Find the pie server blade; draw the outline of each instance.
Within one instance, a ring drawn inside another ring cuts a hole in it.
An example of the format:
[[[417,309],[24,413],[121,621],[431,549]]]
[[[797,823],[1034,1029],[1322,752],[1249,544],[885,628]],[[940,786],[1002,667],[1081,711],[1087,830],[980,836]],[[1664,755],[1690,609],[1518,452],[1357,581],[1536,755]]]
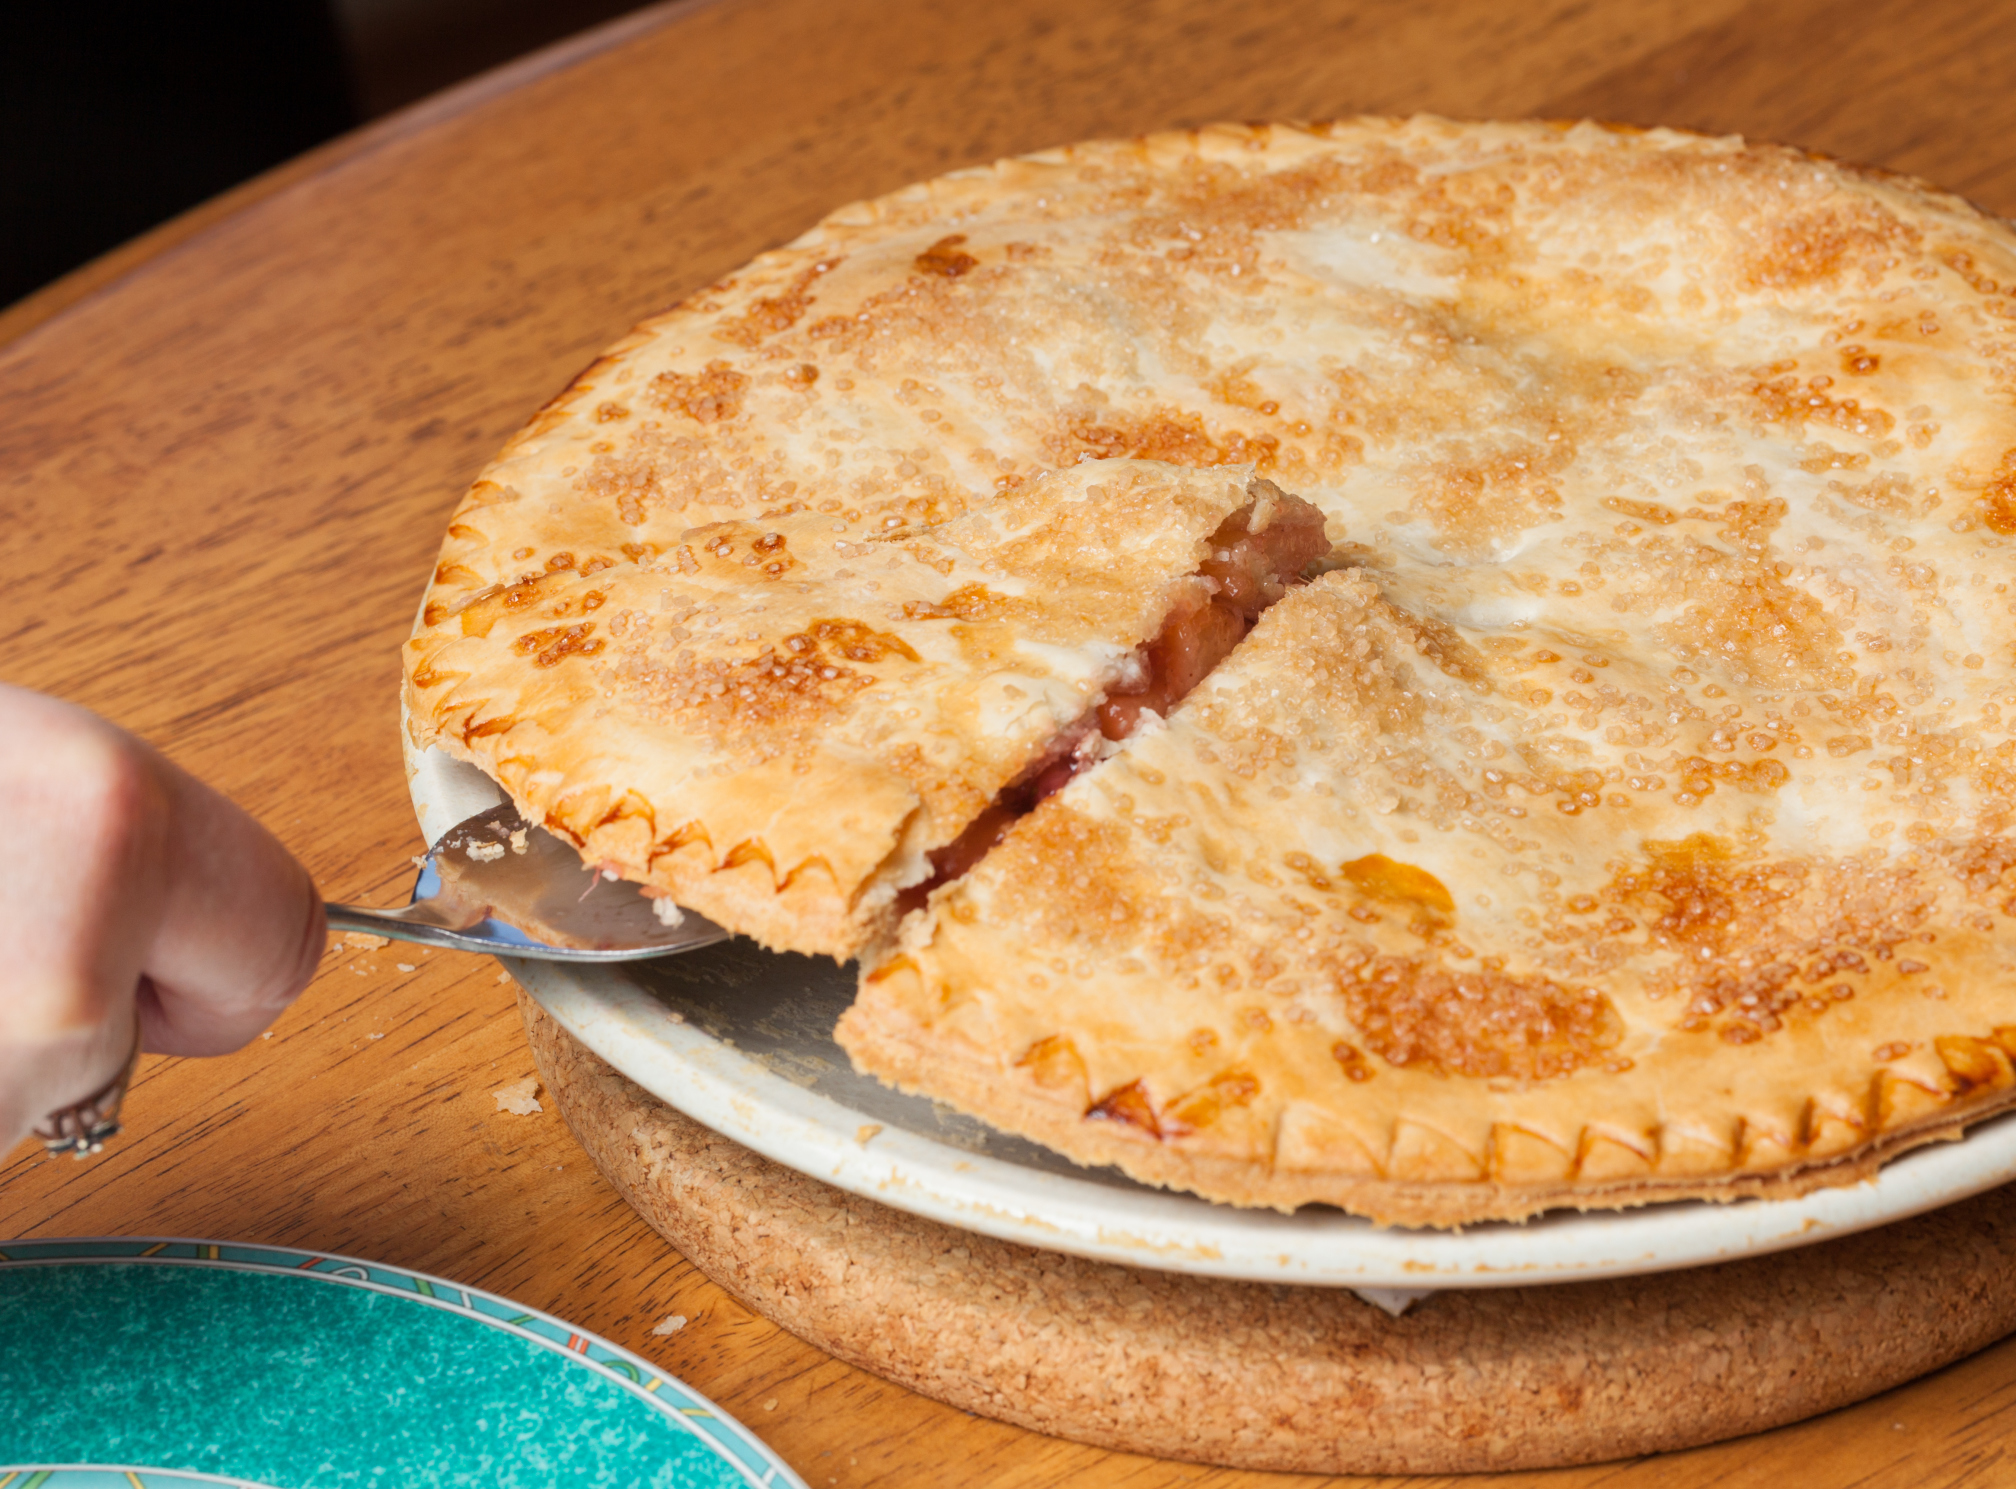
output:
[[[729,932],[692,911],[666,910],[637,885],[585,867],[575,849],[551,833],[526,821],[508,802],[469,817],[445,833],[426,856],[406,908],[389,910],[336,904],[326,906],[329,927],[427,945],[496,955],[558,961],[607,962],[657,957],[695,949],[727,939]]]

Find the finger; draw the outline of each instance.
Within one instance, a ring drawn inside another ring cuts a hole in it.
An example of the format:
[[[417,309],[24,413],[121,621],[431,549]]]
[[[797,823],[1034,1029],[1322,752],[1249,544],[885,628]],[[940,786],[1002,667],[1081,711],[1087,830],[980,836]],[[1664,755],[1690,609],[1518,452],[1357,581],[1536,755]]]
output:
[[[210,1055],[237,1049],[268,1026],[311,981],[327,941],[322,901],[308,873],[266,829],[235,803],[163,758],[155,756],[168,803],[163,902],[138,994],[146,1049],[173,1055]]]
[[[10,1147],[30,1123],[104,1087],[130,1050],[133,994],[161,916],[168,803],[149,753],[89,712],[0,684],[0,945],[8,949],[0,970],[0,1140]]]

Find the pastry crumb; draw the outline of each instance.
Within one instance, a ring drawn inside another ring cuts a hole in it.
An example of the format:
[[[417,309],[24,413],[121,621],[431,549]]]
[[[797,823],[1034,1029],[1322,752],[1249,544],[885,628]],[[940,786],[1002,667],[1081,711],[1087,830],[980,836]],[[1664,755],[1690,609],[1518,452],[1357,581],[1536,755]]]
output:
[[[684,1315],[672,1314],[667,1316],[651,1329],[651,1333],[656,1336],[668,1336],[684,1328],[690,1320]]]
[[[417,970],[416,964],[400,962],[395,964],[396,969],[402,973],[411,973]]]
[[[763,1409],[766,1411],[775,1411],[779,1404],[778,1398],[770,1398],[763,1403]]]
[[[382,948],[390,944],[390,938],[359,932],[344,932],[342,939],[343,946],[358,950],[374,950]]]
[[[868,1123],[858,1127],[855,1136],[857,1144],[865,1146],[877,1135],[883,1130],[881,1124]]]
[[[544,1111],[541,1103],[536,1099],[541,1087],[536,1076],[528,1076],[497,1089],[491,1093],[499,1111],[520,1115],[528,1115]]]

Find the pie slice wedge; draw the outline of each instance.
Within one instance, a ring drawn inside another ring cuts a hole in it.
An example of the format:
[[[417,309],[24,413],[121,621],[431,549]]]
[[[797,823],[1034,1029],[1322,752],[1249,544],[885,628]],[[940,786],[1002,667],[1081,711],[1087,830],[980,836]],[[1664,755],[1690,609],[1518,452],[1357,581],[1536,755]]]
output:
[[[1450,625],[1395,605],[1367,570],[1344,570],[1290,593],[1183,704],[1044,802],[872,963],[837,1035],[858,1066],[1078,1159],[1238,1205],[1330,1203],[1390,1224],[1442,1225],[1671,1198],[1787,1194],[1868,1173],[1882,1157],[2012,1103],[2016,1022],[2008,997],[2016,940],[1998,914],[2015,852],[1995,846],[1868,851],[1857,822],[1815,827],[1867,768],[1825,753],[1788,770],[1714,766],[1716,719],[1682,717],[1668,748],[1688,764],[1632,775],[1548,732],[1552,698],[1531,679],[1566,664],[1586,688],[1674,701],[1681,692],[1635,649],[1544,629]],[[1773,813],[1806,825],[1796,836],[1767,831]]]
[[[849,957],[893,922],[901,893],[980,853],[999,828],[1167,698],[1172,675],[1194,676],[1233,643],[1260,608],[1328,548],[1320,513],[1243,468],[1197,471],[1149,460],[1092,461],[1018,485],[981,510],[927,526],[858,527],[830,514],[790,511],[690,528],[665,544],[549,555],[542,568],[431,610],[411,645],[410,710],[419,737],[489,771],[526,815],[573,840],[590,863],[645,884],[771,947]],[[468,520],[501,520],[494,506]]]

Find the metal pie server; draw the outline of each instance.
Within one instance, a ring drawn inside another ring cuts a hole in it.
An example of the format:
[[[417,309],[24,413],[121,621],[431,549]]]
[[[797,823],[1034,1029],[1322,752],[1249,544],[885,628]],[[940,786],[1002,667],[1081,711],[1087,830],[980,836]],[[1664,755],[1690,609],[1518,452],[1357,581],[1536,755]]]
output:
[[[669,955],[725,940],[730,933],[705,918],[642,893],[639,886],[586,867],[574,847],[527,821],[507,802],[467,818],[445,833],[428,853],[407,907],[390,910],[329,903],[326,908],[330,930],[357,932],[426,945],[497,955],[559,961],[609,962]]]

